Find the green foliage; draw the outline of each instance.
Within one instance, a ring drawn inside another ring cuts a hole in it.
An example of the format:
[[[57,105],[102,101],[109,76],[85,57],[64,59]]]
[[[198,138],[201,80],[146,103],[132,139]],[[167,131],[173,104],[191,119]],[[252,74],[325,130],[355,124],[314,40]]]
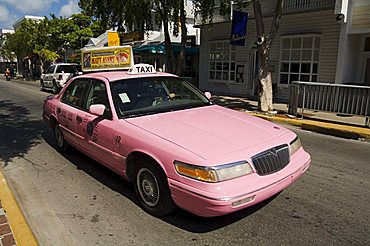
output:
[[[202,24],[211,23],[212,25],[213,20],[213,16],[216,5],[216,3],[219,8],[219,14],[223,16],[230,16],[231,10],[231,2],[235,3],[234,4],[233,7],[237,9],[244,9],[249,3],[248,1],[242,0],[232,0],[234,1],[226,0],[194,0],[193,2],[195,6],[196,12],[196,14],[200,16],[202,21]]]
[[[106,30],[112,28],[117,28],[118,30],[122,30],[124,24],[130,28],[130,31],[141,31],[148,30],[152,25],[151,11],[152,7],[152,0],[110,0],[106,1],[92,0],[80,0],[79,3],[80,8],[83,10],[83,14],[94,17],[95,19],[100,21],[101,26]]]
[[[59,58],[59,55],[54,52],[44,48],[40,48],[42,49],[35,49],[34,52],[37,56],[38,55],[42,60],[47,61],[53,61]]]

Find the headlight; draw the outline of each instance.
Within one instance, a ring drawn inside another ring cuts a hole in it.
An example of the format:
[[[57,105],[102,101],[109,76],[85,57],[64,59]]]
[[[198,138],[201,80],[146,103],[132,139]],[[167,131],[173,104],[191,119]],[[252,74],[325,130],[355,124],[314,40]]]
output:
[[[300,139],[297,136],[290,144],[290,156],[291,156],[299,150],[302,146]]]
[[[219,182],[232,179],[253,173],[251,166],[246,161],[242,161],[234,163],[217,166],[211,167],[198,166],[177,161],[174,162],[176,171],[181,175],[183,175],[195,179],[207,182]]]

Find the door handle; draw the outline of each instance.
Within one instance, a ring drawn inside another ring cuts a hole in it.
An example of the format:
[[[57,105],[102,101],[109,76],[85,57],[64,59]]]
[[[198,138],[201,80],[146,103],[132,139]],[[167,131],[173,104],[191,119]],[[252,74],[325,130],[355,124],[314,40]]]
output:
[[[82,122],[82,118],[79,116],[76,117],[76,122],[79,124],[83,123]]]

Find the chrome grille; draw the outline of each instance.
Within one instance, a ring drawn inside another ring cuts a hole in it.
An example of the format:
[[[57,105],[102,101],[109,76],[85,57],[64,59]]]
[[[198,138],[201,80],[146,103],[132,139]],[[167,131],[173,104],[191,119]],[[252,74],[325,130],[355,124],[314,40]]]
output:
[[[275,147],[262,152],[252,157],[252,161],[254,166],[256,170],[259,175],[266,175],[277,172],[278,171],[284,168],[290,161],[289,146],[286,144],[283,145],[277,146]]]

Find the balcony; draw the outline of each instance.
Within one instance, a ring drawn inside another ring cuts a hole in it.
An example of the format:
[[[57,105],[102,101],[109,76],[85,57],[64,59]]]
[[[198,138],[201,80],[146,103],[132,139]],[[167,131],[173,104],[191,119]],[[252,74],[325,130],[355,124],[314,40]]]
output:
[[[335,8],[336,0],[284,0],[283,11],[283,15],[289,14],[293,14],[305,12],[320,11],[320,10],[333,9]],[[274,14],[274,10],[276,2],[276,0],[263,0],[261,4],[263,16],[271,16]],[[219,13],[219,6],[216,5],[213,18],[213,23],[223,22],[231,20],[229,16],[221,16]],[[247,0],[247,7],[241,11],[245,11],[249,13],[249,18],[254,18],[253,7],[251,0]],[[200,16],[196,16],[196,24],[201,24],[201,20]]]
[[[329,9],[334,9],[335,7],[336,0],[286,0],[284,1],[283,10],[283,14],[289,14],[314,11]],[[266,15],[273,15],[275,6],[275,1],[264,1],[265,5],[265,7],[263,7],[263,14]]]

